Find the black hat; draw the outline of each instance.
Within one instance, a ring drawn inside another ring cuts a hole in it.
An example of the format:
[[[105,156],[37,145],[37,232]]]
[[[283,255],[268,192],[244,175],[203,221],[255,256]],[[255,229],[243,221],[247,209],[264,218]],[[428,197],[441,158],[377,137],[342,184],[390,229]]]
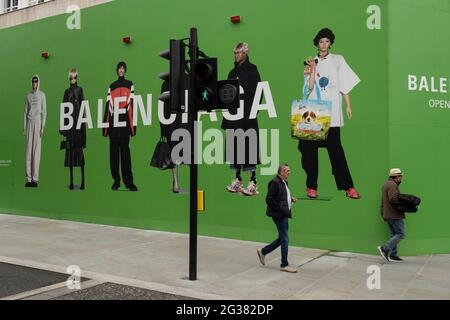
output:
[[[329,39],[331,44],[333,44],[335,40],[335,36],[332,30],[331,30],[327,28],[323,28],[325,29],[320,30],[317,34],[313,40],[314,47],[315,45],[316,47],[319,43],[320,39],[324,38],[328,38]]]
[[[127,69],[127,66],[125,62],[123,61],[122,61],[118,63],[117,66],[116,71],[117,73],[120,67],[124,67],[126,73]]]

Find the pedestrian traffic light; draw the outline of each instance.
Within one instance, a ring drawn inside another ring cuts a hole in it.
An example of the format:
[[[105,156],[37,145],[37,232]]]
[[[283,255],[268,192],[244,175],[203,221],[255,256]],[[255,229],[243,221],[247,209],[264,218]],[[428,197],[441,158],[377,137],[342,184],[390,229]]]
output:
[[[182,40],[176,40],[170,39],[170,48],[159,53],[159,56],[170,61],[170,72],[164,72],[159,74],[159,78],[170,83],[170,87],[169,91],[163,92],[159,97],[160,100],[166,103],[170,103],[170,107],[171,113],[179,113],[185,111],[185,46]]]
[[[220,109],[228,109],[226,110],[238,109],[240,105],[240,84],[238,79],[232,79],[226,80],[218,81],[217,88],[218,95],[217,100],[217,108]]]
[[[217,106],[217,58],[204,58],[196,61],[195,68],[194,76],[195,82],[195,105],[198,110],[205,110],[210,111]]]

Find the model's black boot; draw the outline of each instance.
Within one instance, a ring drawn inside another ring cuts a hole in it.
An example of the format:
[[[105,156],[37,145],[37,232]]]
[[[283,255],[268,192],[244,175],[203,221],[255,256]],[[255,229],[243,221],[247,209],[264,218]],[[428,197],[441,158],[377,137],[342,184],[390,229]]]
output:
[[[84,166],[81,166],[82,181],[81,183],[80,190],[84,190],[85,188],[85,173]]]
[[[74,167],[70,166],[70,187],[69,185],[70,190],[73,190],[74,189],[73,178],[73,168]]]

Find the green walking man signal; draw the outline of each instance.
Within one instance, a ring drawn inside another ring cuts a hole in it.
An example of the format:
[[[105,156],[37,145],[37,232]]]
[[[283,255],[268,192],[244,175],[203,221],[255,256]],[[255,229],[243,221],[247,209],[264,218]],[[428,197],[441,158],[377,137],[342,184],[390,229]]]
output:
[[[209,96],[208,96],[209,94],[207,89],[205,89],[202,94],[202,97],[203,101],[207,101],[205,102],[209,101]]]

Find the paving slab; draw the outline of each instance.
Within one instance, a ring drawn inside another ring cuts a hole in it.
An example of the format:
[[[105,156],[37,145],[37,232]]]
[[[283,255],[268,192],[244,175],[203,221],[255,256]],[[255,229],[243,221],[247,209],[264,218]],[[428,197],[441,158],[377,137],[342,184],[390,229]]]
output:
[[[81,266],[82,275],[92,275],[91,279],[102,282],[89,291],[94,295],[99,295],[106,299],[120,298],[114,292],[123,293],[123,297],[134,296],[138,299],[146,297],[152,299],[165,290],[174,296],[198,298],[229,299],[417,299],[435,297],[442,299],[450,299],[450,255],[429,255],[414,257],[404,257],[406,262],[399,264],[385,263],[380,256],[306,248],[289,247],[289,260],[291,265],[298,268],[298,274],[288,274],[279,270],[280,250],[275,251],[266,257],[266,266],[261,265],[256,254],[256,249],[261,248],[265,243],[198,236],[198,281],[187,281],[189,266],[189,236],[184,234],[80,223],[0,214],[0,262],[12,262],[37,269],[41,268],[63,275],[56,281],[65,281],[67,277],[64,272],[69,265]],[[66,295],[63,289],[34,295],[34,299],[58,298],[61,294],[68,299],[86,299],[92,296],[88,293],[71,292]],[[379,267],[381,274],[381,290],[371,290],[367,289],[368,267]],[[39,278],[42,286],[52,282],[48,282],[44,272]],[[156,293],[144,291],[153,289]]]

